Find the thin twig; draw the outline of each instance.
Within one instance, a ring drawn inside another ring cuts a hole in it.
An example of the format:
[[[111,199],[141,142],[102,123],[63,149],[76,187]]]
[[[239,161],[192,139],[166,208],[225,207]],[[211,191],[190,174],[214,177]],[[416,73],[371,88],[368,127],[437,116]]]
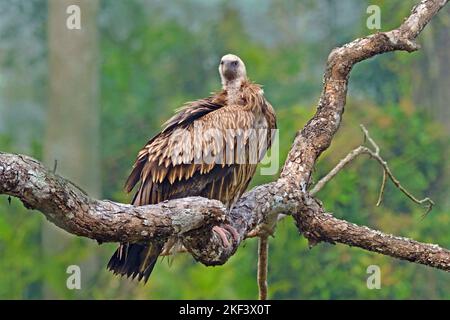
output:
[[[310,192],[311,195],[315,195],[318,192],[332,179],[349,163],[362,154],[367,154],[376,160],[384,168],[383,176],[383,180],[377,204],[377,206],[381,203],[384,192],[387,176],[392,181],[395,186],[411,200],[417,204],[426,204],[427,206],[426,212],[424,213],[423,217],[427,215],[432,210],[434,203],[430,198],[418,199],[409,192],[406,188],[402,186],[398,179],[392,173],[387,163],[379,154],[380,148],[371,137],[367,129],[362,124],[360,126],[364,134],[365,141],[368,141],[374,149],[374,151],[364,146],[359,146],[353,150],[345,157],[325,176],[316,184]]]
[[[269,244],[267,235],[259,237],[258,252],[258,274],[257,278],[259,291],[259,300],[267,300],[267,281],[268,259],[268,248]]]

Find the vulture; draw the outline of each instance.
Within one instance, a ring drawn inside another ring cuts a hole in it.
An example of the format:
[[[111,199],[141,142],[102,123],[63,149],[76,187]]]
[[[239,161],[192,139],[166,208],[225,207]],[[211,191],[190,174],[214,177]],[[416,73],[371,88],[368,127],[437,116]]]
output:
[[[262,159],[271,143],[276,125],[276,119],[274,110],[270,103],[265,99],[262,87],[248,79],[243,61],[237,55],[227,54],[220,60],[219,69],[223,89],[206,98],[187,103],[181,108],[177,110],[176,114],[165,123],[161,132],[157,134],[139,151],[130,175],[125,184],[125,190],[129,192],[138,187],[131,204],[138,206],[158,203],[167,200],[192,196],[199,196],[219,200],[230,210],[246,189],[256,170],[257,165]],[[160,254],[168,252],[177,240],[169,239],[164,243],[122,243],[109,261],[107,268],[116,274],[142,280],[146,283]],[[224,245],[230,245],[228,238],[236,237],[236,231],[230,227],[214,227],[213,231],[217,233]]]

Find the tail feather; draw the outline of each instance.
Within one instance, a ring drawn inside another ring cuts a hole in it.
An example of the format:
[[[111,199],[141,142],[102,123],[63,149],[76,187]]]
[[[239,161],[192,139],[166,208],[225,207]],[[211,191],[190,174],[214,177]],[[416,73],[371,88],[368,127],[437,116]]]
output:
[[[142,280],[146,283],[156,263],[158,257],[162,251],[163,245],[153,243],[148,245],[136,244],[132,244],[124,243],[126,244],[121,244],[109,261],[107,268],[115,274],[125,276],[133,279],[137,278],[138,282]]]

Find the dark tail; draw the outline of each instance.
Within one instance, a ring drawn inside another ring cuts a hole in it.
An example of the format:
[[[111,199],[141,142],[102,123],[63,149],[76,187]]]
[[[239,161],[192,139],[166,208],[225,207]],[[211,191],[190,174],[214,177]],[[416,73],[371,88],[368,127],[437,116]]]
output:
[[[126,244],[121,244],[109,261],[107,268],[114,273],[122,276],[124,275],[133,279],[137,277],[138,282],[142,280],[146,283],[154,267],[158,257],[162,251],[163,245],[157,244],[151,244],[145,245],[124,243]]]

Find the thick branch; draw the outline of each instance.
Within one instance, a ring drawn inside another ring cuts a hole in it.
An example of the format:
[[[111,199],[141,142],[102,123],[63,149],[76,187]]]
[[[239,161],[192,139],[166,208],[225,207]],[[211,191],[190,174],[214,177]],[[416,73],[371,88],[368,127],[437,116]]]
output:
[[[388,32],[380,32],[364,38],[357,39],[341,47],[334,49],[329,55],[326,69],[323,80],[324,84],[317,111],[313,117],[297,135],[292,148],[289,153],[280,177],[292,179],[294,183],[304,189],[308,186],[313,168],[319,155],[328,148],[339,127],[344,109],[350,72],[355,64],[379,54],[397,50],[402,50],[410,52],[417,50],[418,46],[414,42],[419,33],[449,0],[424,0],[414,7],[410,15],[399,28]]]
[[[310,190],[310,195],[314,196],[318,192],[342,170],[347,165],[361,155],[366,154],[376,160],[383,168],[383,178],[378,199],[376,206],[380,205],[383,198],[384,192],[386,185],[386,181],[388,177],[393,182],[396,187],[410,199],[417,204],[427,204],[427,210],[424,215],[425,215],[434,207],[434,202],[429,198],[418,199],[407,190],[393,174],[387,163],[379,154],[380,148],[371,137],[367,129],[362,124],[360,126],[364,134],[365,140],[368,140],[374,150],[372,150],[362,145],[356,148],[346,155],[328,174],[318,181],[316,185]]]
[[[224,221],[224,208],[218,201],[195,197],[173,200],[155,205],[136,207],[129,205],[91,199],[71,183],[47,170],[37,160],[24,156],[0,153],[0,193],[18,197],[27,207],[39,210],[52,222],[71,233],[100,241],[129,242],[163,241],[170,237],[177,236],[183,238],[183,243],[196,259],[207,265],[222,264],[232,255],[231,249],[223,248],[220,239],[216,239],[211,231],[211,227]],[[318,241],[339,242],[356,246],[373,251],[447,270],[450,263],[450,252],[433,245],[423,244],[404,238],[394,237],[337,219],[326,213],[318,202],[298,191],[285,195],[289,200],[284,202],[283,197],[272,193],[276,190],[283,192],[286,188],[277,182],[257,187],[242,198],[226,220],[236,228],[242,240],[246,234],[271,216],[276,217],[278,213],[293,213],[301,231],[313,244]],[[274,202],[265,204],[262,210],[258,211],[259,204],[265,195],[272,197]],[[432,248],[431,255],[427,257],[425,249]],[[420,248],[419,254],[413,255]],[[380,239],[373,237],[374,233]]]

